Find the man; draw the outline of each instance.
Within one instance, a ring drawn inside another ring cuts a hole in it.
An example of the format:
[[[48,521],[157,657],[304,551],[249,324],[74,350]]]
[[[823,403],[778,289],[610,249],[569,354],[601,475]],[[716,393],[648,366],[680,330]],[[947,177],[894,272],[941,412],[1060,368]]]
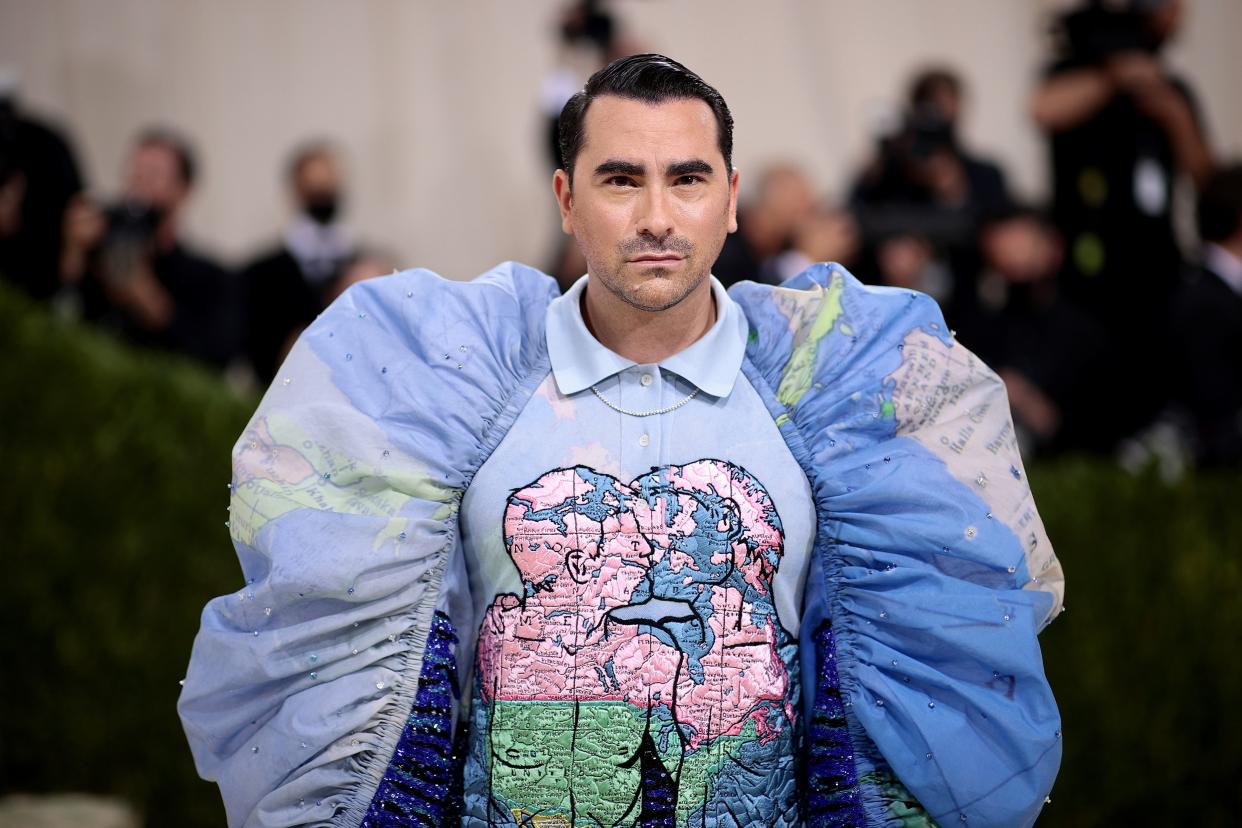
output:
[[[1113,443],[1146,426],[1167,400],[1167,389],[1148,378],[1171,369],[1161,340],[1132,332],[1164,328],[1183,262],[1175,231],[1176,189],[1180,178],[1202,187],[1214,166],[1192,89],[1164,65],[1161,52],[1176,33],[1184,15],[1184,0],[1091,0],[1059,19],[1061,52],[1034,91],[1030,107],[1036,124],[1048,135],[1053,181],[1053,217],[1066,241],[1067,253],[1062,279],[1067,297],[1092,315],[1114,342],[1125,342],[1126,357],[1118,361],[1108,421]]]
[[[81,196],[69,204],[59,270],[62,283],[80,290],[86,317],[139,343],[181,353],[221,368],[237,354],[239,335],[238,303],[233,277],[218,264],[189,248],[181,237],[181,222],[195,184],[197,166],[188,142],[170,130],[152,129],[140,134],[128,159],[122,202],[106,210]]]
[[[751,201],[743,201],[740,209],[739,230],[728,237],[711,272],[726,288],[739,281],[749,280],[777,284],[782,280],[777,264],[779,257],[789,251],[798,233],[816,215],[816,199],[812,184],[804,171],[793,164],[774,164],[762,170]]]
[[[974,313],[964,314],[957,329],[959,338],[1003,378],[1024,455],[1080,450],[1101,450],[1099,412],[1107,408],[1108,397],[1099,380],[1109,372],[1109,342],[1092,319],[1060,294],[1057,278],[1063,262],[1063,242],[1049,218],[1039,209],[1015,204],[986,218],[979,241],[983,264]]]
[[[66,135],[57,127],[30,116],[17,99],[15,78],[0,67],[0,279],[15,284],[35,298],[50,299],[60,286],[57,274],[65,209],[71,198],[82,190],[83,183],[72,147]]]
[[[732,116],[718,92],[676,61],[642,54],[608,65],[567,103],[560,122],[563,165],[553,180],[564,228],[581,247],[589,273],[558,299],[551,279],[511,263],[465,285],[416,271],[354,287],[302,336],[237,447],[230,526],[249,584],[209,604],[179,705],[201,774],[220,781],[232,824],[647,826],[881,825],[895,819],[1025,826],[1037,815],[1059,762],[1059,718],[1042,672],[1034,633],[1060,609],[1062,577],[1028,493],[999,380],[949,338],[932,303],[912,293],[869,290],[835,266],[816,265],[784,289],[742,282],[730,297],[708,271],[735,219],[739,174],[732,166]]]
[[[326,144],[314,143],[297,150],[289,166],[288,179],[297,212],[278,248],[263,254],[244,270],[242,281],[246,292],[247,354],[258,379],[269,384],[298,334],[328,305],[330,298],[340,292],[336,285],[345,265],[355,253],[354,244],[340,222],[343,183],[340,163],[334,151]]]
[[[1199,266],[1189,270],[1174,306],[1176,340],[1180,353],[1178,376],[1182,377],[1181,397],[1192,417],[1194,450],[1198,463],[1208,466],[1236,466],[1242,463],[1242,164],[1234,163],[1224,166],[1208,180],[1200,197],[1197,212],[1200,235],[1204,243]]]
[[[983,219],[1009,201],[1007,181],[1000,166],[972,152],[962,141],[960,123],[967,99],[962,79],[952,68],[932,66],[919,71],[910,82],[902,119],[896,130],[879,138],[877,151],[853,184],[850,201],[863,237],[864,270],[875,274],[875,283],[918,290],[936,298],[954,325],[973,310],[974,287],[980,264],[976,243]]]

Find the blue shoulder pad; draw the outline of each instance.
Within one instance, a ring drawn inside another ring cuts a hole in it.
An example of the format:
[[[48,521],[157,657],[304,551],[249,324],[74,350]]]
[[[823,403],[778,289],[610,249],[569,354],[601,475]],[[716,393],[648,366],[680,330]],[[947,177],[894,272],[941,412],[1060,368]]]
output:
[[[246,580],[238,592],[211,600],[204,612],[178,707],[201,776],[220,783],[230,826],[283,826],[322,822],[341,814],[347,825],[360,823],[382,779],[413,704],[442,574],[457,545],[457,512],[463,490],[519,410],[521,397],[547,370],[543,312],[558,292],[551,278],[509,262],[468,283],[448,281],[421,269],[363,282],[348,290],[302,334],[234,449],[229,528]]]
[[[745,282],[730,291],[746,312],[752,328],[746,369],[811,480],[821,519],[802,625],[805,710],[810,726],[810,825],[839,825],[842,813],[868,825],[905,824],[920,807],[938,823],[1018,827],[1033,822],[1051,788],[1061,756],[1059,715],[1043,671],[1036,633],[1061,610],[1063,576],[1032,500],[1001,380],[951,336],[934,301],[913,291],[864,286],[840,266],[820,263],[779,289]]]

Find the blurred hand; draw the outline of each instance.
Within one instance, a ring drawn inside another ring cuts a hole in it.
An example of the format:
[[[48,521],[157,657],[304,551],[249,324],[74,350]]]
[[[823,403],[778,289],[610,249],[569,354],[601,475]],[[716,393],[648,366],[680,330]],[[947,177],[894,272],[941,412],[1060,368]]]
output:
[[[62,227],[62,245],[60,261],[60,280],[66,284],[78,284],[85,274],[88,253],[100,243],[106,231],[107,220],[102,210],[83,195],[79,194],[71,199],[65,210]]]
[[[1166,127],[1170,127],[1180,119],[1191,119],[1191,113],[1183,97],[1170,82],[1158,60],[1149,54],[1141,52],[1127,52],[1112,58],[1106,68],[1116,87],[1130,96],[1140,110]]]
[[[949,151],[938,151],[929,157],[922,165],[922,175],[926,185],[938,203],[948,206],[957,206],[965,203],[969,195],[969,185],[964,166],[956,153]]]
[[[102,210],[87,198],[80,194],[73,197],[66,208],[63,223],[63,242],[66,252],[83,254],[99,244],[107,230],[107,220]]]
[[[1000,376],[1005,384],[1011,408],[1015,419],[1043,440],[1048,440],[1058,432],[1061,422],[1059,407],[1037,386],[1021,372],[1009,368],[1000,370]]]
[[[0,239],[6,239],[17,235],[21,228],[21,212],[26,190],[26,179],[25,174],[19,171],[12,174],[0,186]]]
[[[169,293],[158,280],[149,266],[144,263],[132,271],[128,278],[117,280],[104,280],[107,295],[113,303],[127,312],[142,328],[152,331],[164,330],[170,325],[176,308]]]
[[[1167,84],[1165,73],[1158,60],[1147,52],[1137,51],[1129,51],[1116,54],[1105,63],[1105,71],[1118,89],[1125,92],[1133,93],[1158,84]]]

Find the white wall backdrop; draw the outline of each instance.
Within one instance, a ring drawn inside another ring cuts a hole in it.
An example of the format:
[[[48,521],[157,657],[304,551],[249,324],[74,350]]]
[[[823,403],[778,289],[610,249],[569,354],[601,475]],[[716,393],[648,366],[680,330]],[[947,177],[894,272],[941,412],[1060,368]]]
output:
[[[194,139],[204,171],[189,220],[191,237],[236,263],[276,234],[287,215],[281,176],[289,149],[310,137],[332,137],[345,151],[352,179],[349,218],[361,237],[395,253],[403,266],[424,265],[463,278],[508,257],[542,265],[558,230],[544,153],[544,124],[538,109],[539,83],[556,63],[555,21],[562,0],[439,2],[288,0],[0,0],[0,65],[17,71],[21,98],[28,109],[57,121],[70,132],[94,193],[113,196],[128,143],[138,128],[154,123],[174,125]],[[643,47],[679,58],[723,91],[737,122],[735,160],[745,176],[772,159],[802,162],[825,192],[839,193],[871,144],[869,126],[877,112],[896,103],[912,70],[930,61],[950,63],[965,75],[970,95],[965,132],[969,144],[1004,163],[1020,193],[1035,197],[1044,194],[1044,146],[1026,116],[1027,93],[1043,59],[1042,28],[1057,0],[792,0],[760,3],[747,0],[625,0],[614,7],[627,32]],[[1200,94],[1215,146],[1222,155],[1242,156],[1242,49],[1242,1],[1196,0],[1172,57]]]

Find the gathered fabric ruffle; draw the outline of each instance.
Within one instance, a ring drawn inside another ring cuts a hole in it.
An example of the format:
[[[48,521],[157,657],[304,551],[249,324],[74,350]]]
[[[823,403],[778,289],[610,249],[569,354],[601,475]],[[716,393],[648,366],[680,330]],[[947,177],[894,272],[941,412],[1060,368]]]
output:
[[[849,732],[854,774],[845,773],[843,747],[808,765],[810,792],[825,791],[823,812],[807,814],[809,825],[855,825],[860,807],[867,825],[915,825],[925,821],[1009,827],[1033,823],[1051,787],[1061,755],[1059,715],[1044,674],[1036,633],[1061,610],[1063,576],[1030,496],[1001,380],[951,336],[934,301],[909,291],[864,286],[838,265],[815,265],[781,289],[742,283],[730,291],[752,322],[746,369],[812,484],[820,521],[802,624],[804,711],[837,739]],[[837,688],[840,702],[815,697],[824,688]]]
[[[447,281],[426,270],[410,271],[357,284],[345,293],[300,337],[234,449],[229,526],[246,582],[237,592],[214,599],[206,607],[178,706],[200,775],[220,784],[230,826],[360,825],[370,808],[419,699],[420,679],[446,568],[459,551],[457,515],[462,494],[548,367],[543,332],[544,309],[556,294],[555,282],[536,271],[509,262],[469,283]]]

